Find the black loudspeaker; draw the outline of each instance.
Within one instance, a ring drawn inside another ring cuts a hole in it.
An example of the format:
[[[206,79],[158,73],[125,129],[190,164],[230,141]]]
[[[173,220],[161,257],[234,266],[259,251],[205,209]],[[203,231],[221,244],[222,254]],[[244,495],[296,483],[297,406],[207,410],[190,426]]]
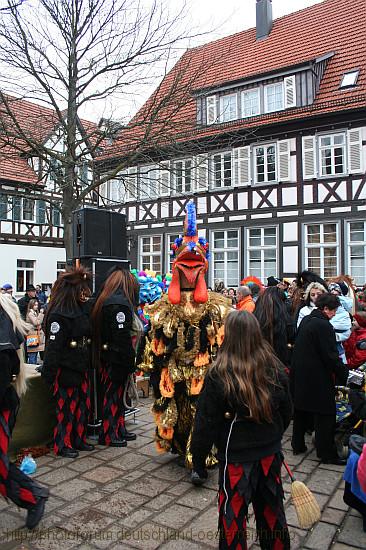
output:
[[[98,257],[104,257],[125,259],[127,255],[126,215],[115,212],[101,209],[86,207],[73,212],[73,258]]]
[[[123,269],[130,269],[130,262],[127,260],[120,260],[112,258],[90,258],[86,257],[80,259],[80,264],[87,268],[91,271],[92,277],[92,285],[91,289],[94,295],[98,292],[101,286],[111,271],[116,267]]]

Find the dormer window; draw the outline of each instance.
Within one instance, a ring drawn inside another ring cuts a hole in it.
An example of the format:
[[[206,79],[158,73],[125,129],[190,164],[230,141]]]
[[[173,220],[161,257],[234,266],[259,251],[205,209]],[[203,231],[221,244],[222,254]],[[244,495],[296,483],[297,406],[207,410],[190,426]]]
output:
[[[256,88],[243,91],[241,100],[242,108],[242,118],[254,116],[260,114],[260,95],[259,88]]]
[[[220,122],[226,122],[234,120],[238,118],[237,99],[237,94],[224,95],[220,99]]]
[[[226,90],[203,98],[199,98],[197,103],[198,111],[198,120],[204,122],[208,125],[220,123],[224,123],[243,118],[246,118],[268,113],[272,113],[297,106],[297,84],[300,85],[299,80],[294,74],[283,78],[270,81],[254,83],[248,87],[229,92]],[[203,101],[206,102],[205,108]]]
[[[269,113],[285,109],[284,108],[284,91],[283,82],[279,82],[277,83],[271,84],[264,87],[265,112]]]
[[[356,86],[359,74],[359,70],[358,69],[343,74],[342,80],[341,81],[340,88],[350,88]]]

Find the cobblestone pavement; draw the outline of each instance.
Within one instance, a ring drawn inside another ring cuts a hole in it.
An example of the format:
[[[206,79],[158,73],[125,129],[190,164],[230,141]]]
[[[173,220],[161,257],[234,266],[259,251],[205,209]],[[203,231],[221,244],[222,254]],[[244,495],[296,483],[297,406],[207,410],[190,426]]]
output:
[[[211,472],[207,485],[203,488],[192,487],[188,474],[172,455],[157,455],[152,439],[153,424],[149,409],[149,401],[142,400],[141,410],[136,417],[136,424],[128,421],[128,428],[138,433],[138,439],[124,448],[108,448],[99,446],[91,453],[81,453],[77,460],[58,458],[51,454],[38,459],[37,479],[50,487],[51,495],[47,504],[45,517],[33,533],[24,528],[25,512],[0,499],[0,550],[15,549],[61,550],[77,548],[81,550],[113,548],[127,550],[133,548],[175,550],[199,550],[219,547],[216,536],[217,519],[216,502],[217,486],[217,471]],[[342,466],[320,465],[313,451],[294,457],[290,451],[289,433],[285,435],[284,446],[288,461],[300,481],[304,481],[315,494],[322,509],[322,519],[311,532],[298,529],[295,511],[289,500],[290,484],[287,477],[284,481],[286,496],[286,513],[292,541],[291,548],[347,550],[366,548],[366,536],[363,532],[361,517],[343,503]],[[248,547],[256,550],[254,523],[252,513],[249,520]]]

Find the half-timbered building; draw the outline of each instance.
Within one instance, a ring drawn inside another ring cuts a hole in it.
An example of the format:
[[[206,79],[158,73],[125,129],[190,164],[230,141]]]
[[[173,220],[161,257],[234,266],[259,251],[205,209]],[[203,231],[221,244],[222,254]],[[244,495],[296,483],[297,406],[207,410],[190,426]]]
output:
[[[104,203],[127,212],[130,231],[129,245],[132,264],[164,273],[170,269],[170,245],[181,231],[185,205],[190,198],[197,203],[199,232],[209,240],[212,256],[209,278],[211,286],[217,278],[234,287],[243,275],[253,274],[264,280],[270,275],[292,276],[305,267],[311,269],[326,278],[342,272],[350,273],[359,284],[366,282],[366,49],[365,32],[366,4],[364,0],[328,0],[273,21],[271,0],[257,0],[257,27],[187,51],[177,65],[176,72],[183,63],[194,70],[202,61],[210,61],[192,88],[190,97],[183,109],[174,114],[178,129],[173,145],[153,149],[103,189]],[[123,156],[124,133],[105,150],[101,165],[111,167]],[[165,78],[167,86],[175,70]]]
[[[29,146],[26,147],[8,133],[4,122],[7,118],[5,109],[0,106],[2,133],[0,142],[0,284],[11,283],[17,296],[22,296],[28,284],[41,284],[45,288],[51,285],[59,272],[65,269],[66,262],[63,235],[62,217],[58,206],[62,200],[58,183],[60,176],[60,166],[50,158],[47,162],[41,159],[36,149],[31,147],[32,142],[44,144],[44,148],[62,153],[64,147],[62,130],[54,110],[23,99],[9,98],[9,103],[14,114],[15,125],[19,124],[21,131],[29,135]],[[90,170],[86,162],[81,168],[80,180],[91,178]],[[78,121],[82,132],[82,124],[91,125],[88,121]]]

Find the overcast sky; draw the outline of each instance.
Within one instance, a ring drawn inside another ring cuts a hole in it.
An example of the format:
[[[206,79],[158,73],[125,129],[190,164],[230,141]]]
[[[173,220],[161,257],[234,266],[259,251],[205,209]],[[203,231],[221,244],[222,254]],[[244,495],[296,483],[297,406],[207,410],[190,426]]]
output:
[[[187,2],[183,11],[184,16],[182,23],[194,37],[186,44],[181,44],[181,51],[175,52],[178,56],[184,52],[187,47],[192,47],[256,26],[256,0],[165,0],[166,5],[173,13],[181,9],[182,3]],[[139,88],[130,98],[119,99],[111,98],[102,105],[94,105],[86,109],[82,116],[91,120],[98,121],[101,116],[116,118],[130,118],[143,104],[158,84],[158,80],[150,85],[143,89]],[[323,0],[273,0],[273,15],[274,19],[321,2]],[[113,110],[113,115],[109,115],[108,109]],[[203,33],[203,36],[194,36],[198,33]]]
[[[207,30],[214,29],[206,41],[212,40],[216,38],[229,35],[255,26],[256,0],[190,0],[187,9],[190,19],[194,22],[199,22],[201,28]],[[320,2],[322,0],[273,0],[273,18],[277,18],[290,13],[310,6]],[[173,5],[180,0],[167,0],[168,3]]]

